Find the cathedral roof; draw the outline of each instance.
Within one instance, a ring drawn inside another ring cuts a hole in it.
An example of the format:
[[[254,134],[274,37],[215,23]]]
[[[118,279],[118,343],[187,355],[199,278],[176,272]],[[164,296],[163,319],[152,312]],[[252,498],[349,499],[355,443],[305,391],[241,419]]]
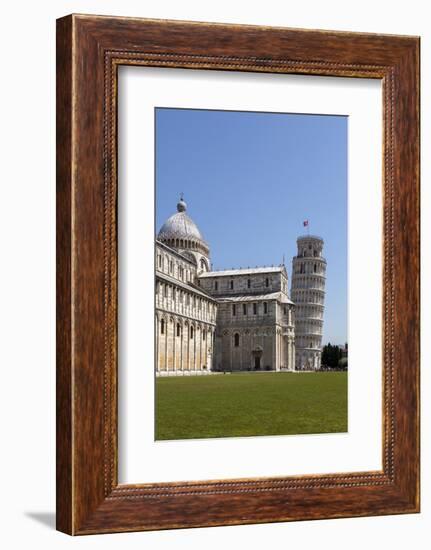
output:
[[[261,274],[272,273],[279,273],[285,271],[285,266],[281,264],[281,266],[246,268],[206,272],[199,275],[200,278],[206,278],[226,276],[243,275]]]
[[[158,239],[194,239],[205,242],[201,233],[195,223],[186,213],[187,205],[183,199],[181,198],[177,205],[177,213],[169,217],[162,226],[158,234]]]
[[[288,304],[295,305],[283,292],[276,292],[258,295],[248,294],[243,294],[239,296],[230,296],[216,297],[217,301],[226,303],[227,302],[231,302],[235,303],[240,302],[250,302],[263,301],[276,300],[284,304]]]

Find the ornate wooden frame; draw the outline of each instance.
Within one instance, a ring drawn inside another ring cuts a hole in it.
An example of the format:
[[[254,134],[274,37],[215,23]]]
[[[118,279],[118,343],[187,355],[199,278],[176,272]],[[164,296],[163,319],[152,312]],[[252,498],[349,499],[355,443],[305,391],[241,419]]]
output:
[[[403,513],[419,512],[419,37],[410,37],[187,22],[72,15],[57,21],[57,529],[70,534],[80,534]],[[117,67],[125,64],[219,70],[380,78],[383,84],[384,120],[384,160],[383,187],[384,205],[383,326],[383,471],[336,474],[198,482],[119,485],[117,479],[117,339],[116,170],[116,109]]]

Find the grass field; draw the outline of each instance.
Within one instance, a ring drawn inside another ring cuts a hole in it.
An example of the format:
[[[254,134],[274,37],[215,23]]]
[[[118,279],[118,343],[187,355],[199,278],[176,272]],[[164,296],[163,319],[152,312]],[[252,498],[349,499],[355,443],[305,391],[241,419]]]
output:
[[[343,372],[326,373],[253,373],[163,378],[156,378],[156,440],[268,435],[347,432],[347,373]]]

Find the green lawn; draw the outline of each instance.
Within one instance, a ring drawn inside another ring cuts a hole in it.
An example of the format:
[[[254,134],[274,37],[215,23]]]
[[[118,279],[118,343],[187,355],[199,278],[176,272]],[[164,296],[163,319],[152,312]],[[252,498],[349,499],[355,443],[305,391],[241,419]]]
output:
[[[244,436],[347,432],[347,373],[343,372],[326,373],[251,373],[163,378],[156,378],[156,440]]]

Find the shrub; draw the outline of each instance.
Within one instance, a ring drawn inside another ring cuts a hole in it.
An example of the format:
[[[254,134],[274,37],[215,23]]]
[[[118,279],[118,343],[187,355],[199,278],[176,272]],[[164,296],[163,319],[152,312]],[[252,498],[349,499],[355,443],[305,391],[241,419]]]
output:
[[[341,358],[338,362],[338,367],[345,370],[348,366],[348,361],[347,357],[343,357],[345,358]]]

